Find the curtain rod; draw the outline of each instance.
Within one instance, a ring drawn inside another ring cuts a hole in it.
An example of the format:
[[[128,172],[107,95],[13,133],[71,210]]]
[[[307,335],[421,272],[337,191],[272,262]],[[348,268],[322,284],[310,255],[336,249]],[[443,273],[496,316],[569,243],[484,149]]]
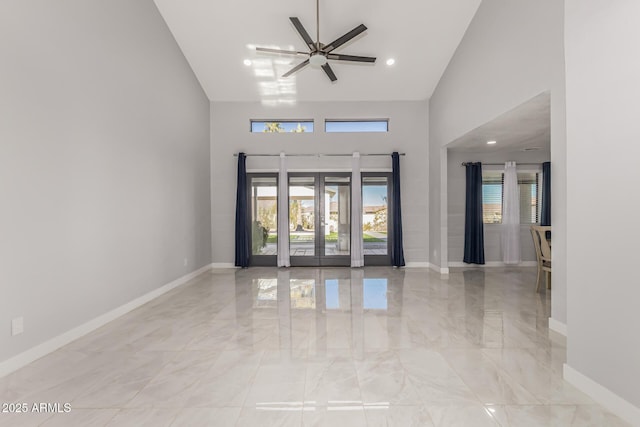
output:
[[[299,153],[295,154],[285,154],[286,157],[348,157],[352,157],[353,154],[319,154],[321,153],[313,154],[308,154]],[[259,157],[280,157],[280,154],[244,154],[248,157],[254,156]],[[382,154],[384,153],[372,153],[368,154],[360,154],[361,157],[368,156],[389,156],[393,153]],[[237,157],[239,153],[234,153],[233,156]],[[405,153],[399,153],[400,156],[405,156]]]
[[[482,165],[499,166],[504,166],[504,163],[482,163]],[[517,163],[516,161],[516,166],[521,165],[540,165],[543,163]],[[465,166],[468,164],[473,163],[475,162],[463,162],[462,161],[461,166]]]

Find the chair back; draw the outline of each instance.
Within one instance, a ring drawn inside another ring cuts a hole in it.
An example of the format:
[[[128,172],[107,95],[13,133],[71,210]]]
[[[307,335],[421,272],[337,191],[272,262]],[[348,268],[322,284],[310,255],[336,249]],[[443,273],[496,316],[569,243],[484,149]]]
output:
[[[546,237],[547,233],[551,231],[551,226],[542,226],[534,225],[530,227],[533,238],[537,256],[541,259],[545,261],[551,261],[551,247],[549,242]]]

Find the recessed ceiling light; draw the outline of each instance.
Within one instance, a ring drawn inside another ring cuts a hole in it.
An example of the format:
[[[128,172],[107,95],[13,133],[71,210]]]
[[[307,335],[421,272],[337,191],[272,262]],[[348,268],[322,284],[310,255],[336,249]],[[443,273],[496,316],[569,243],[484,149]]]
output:
[[[386,63],[389,66],[391,66],[395,64],[395,59],[391,58],[387,60]]]
[[[487,141],[488,146],[489,145],[493,145],[497,143],[495,140],[491,140],[493,141]]]
[[[246,58],[243,62],[245,66],[250,66],[252,64],[251,60],[247,59]]]

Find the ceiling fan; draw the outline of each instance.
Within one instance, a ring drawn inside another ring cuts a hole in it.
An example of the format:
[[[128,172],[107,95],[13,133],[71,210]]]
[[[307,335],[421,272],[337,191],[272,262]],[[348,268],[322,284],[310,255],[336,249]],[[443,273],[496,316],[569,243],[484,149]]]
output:
[[[336,49],[367,30],[366,26],[362,24],[330,43],[325,45],[320,42],[319,27],[319,0],[316,0],[316,41],[314,42],[297,17],[291,17],[289,18],[302,38],[309,48],[309,52],[276,49],[256,47],[256,51],[262,52],[283,54],[290,55],[303,55],[309,57],[284,74],[282,77],[287,77],[300,70],[310,64],[316,67],[321,67],[332,82],[338,80],[327,60],[349,61],[354,62],[375,63],[376,57],[356,56],[331,53]]]

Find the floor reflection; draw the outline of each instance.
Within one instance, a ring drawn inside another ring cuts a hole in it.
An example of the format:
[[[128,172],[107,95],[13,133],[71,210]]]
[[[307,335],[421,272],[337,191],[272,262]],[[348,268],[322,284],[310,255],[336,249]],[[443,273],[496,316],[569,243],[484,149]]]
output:
[[[387,348],[397,341],[392,336],[401,329],[400,316],[403,307],[404,271],[384,269],[317,269],[258,269],[238,272],[236,279],[236,322],[243,330],[241,346],[250,346],[254,348],[304,349],[316,355],[335,350],[347,350],[362,354],[366,348]],[[248,280],[243,276],[252,273],[253,277]]]

